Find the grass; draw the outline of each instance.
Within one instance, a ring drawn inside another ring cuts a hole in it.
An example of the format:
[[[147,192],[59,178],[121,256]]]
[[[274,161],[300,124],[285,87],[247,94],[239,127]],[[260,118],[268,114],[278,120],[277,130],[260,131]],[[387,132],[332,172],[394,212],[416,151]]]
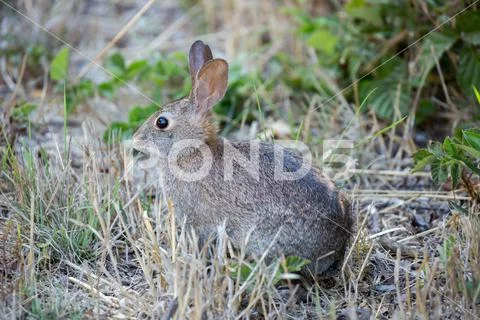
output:
[[[351,139],[357,147],[349,151],[358,163],[347,178],[337,182],[352,198],[356,227],[340,273],[305,286],[287,271],[278,281],[278,272],[286,262],[281,260],[268,266],[260,260],[254,264],[254,270],[245,276],[235,270],[247,260],[242,251],[233,251],[227,235],[199,251],[195,236],[173,220],[175,207],[159,195],[155,188],[145,188],[145,172],[127,172],[131,158],[122,145],[107,145],[101,140],[106,125],[94,110],[109,111],[108,104],[116,104],[117,110],[123,110],[133,98],[122,92],[111,101],[95,96],[65,118],[66,97],[49,89],[42,72],[30,69],[27,58],[14,59],[2,56],[2,64],[11,68],[2,74],[9,90],[15,92],[6,109],[14,107],[16,100],[28,101],[39,89],[42,93],[30,124],[2,121],[0,150],[2,170],[0,178],[0,318],[55,319],[112,318],[209,319],[284,319],[449,318],[478,319],[480,298],[480,206],[462,189],[450,190],[448,186],[435,187],[426,172],[411,173],[414,134],[411,127],[415,120],[415,111],[406,118],[397,111],[390,121],[382,121],[368,107],[368,98],[358,107],[351,106],[337,84],[319,68],[299,80],[308,83],[321,76],[322,87],[299,95],[297,68],[285,63],[288,74],[272,72],[272,79],[263,83],[256,77],[234,78],[235,92],[228,97],[232,101],[247,101],[248,111],[230,109],[219,117],[231,125],[224,132],[233,135],[260,134],[269,130],[275,138],[281,135],[306,142],[313,148],[316,160],[321,164],[322,153],[320,147],[325,139]],[[291,55],[308,65],[317,57],[290,33],[291,23],[268,1],[262,7],[234,0],[230,6],[201,0],[194,8],[203,12],[212,47],[225,47],[228,55],[239,50],[253,65],[238,65],[260,71],[274,54],[285,46],[278,39],[290,40]],[[46,5],[28,5],[28,15],[38,12],[49,25],[58,25],[53,9]],[[93,39],[83,39],[66,23],[64,33],[82,45]],[[191,39],[174,39],[171,43],[184,51]],[[262,36],[268,31],[272,38],[271,46],[262,46]],[[445,113],[455,117],[454,106],[445,103]],[[170,34],[186,32],[178,23]],[[248,29],[242,21],[243,16],[251,16]],[[333,92],[336,101],[323,105]],[[222,19],[215,20],[216,9],[223,13]],[[161,96],[167,96],[175,90],[166,88]],[[157,18],[146,11],[144,19]],[[66,7],[58,6],[64,16]],[[161,48],[164,40],[154,42]],[[15,62],[24,61],[25,69]],[[234,110],[237,118],[228,118]],[[24,79],[16,84],[10,79]],[[216,29],[223,19],[223,28]],[[124,52],[136,51],[127,47]],[[161,6],[157,10],[169,10]]]
[[[409,199],[376,195],[375,191],[352,193],[356,203],[357,228],[342,273],[325,283],[317,283],[307,288],[297,287],[295,281],[285,280],[275,285],[275,271],[261,263],[244,283],[233,277],[230,270],[246,258],[239,252],[233,252],[227,238],[223,238],[212,250],[199,251],[194,237],[175,223],[173,206],[164,206],[162,199],[137,189],[133,181],[121,181],[125,160],[117,157],[121,152],[103,151],[85,144],[84,166],[73,171],[60,153],[45,160],[24,147],[5,159],[11,171],[3,171],[2,182],[7,184],[0,200],[7,215],[2,220],[2,305],[4,315],[49,319],[91,316],[126,317],[160,317],[172,312],[176,318],[299,318],[335,318],[340,312],[369,312],[373,315],[430,318],[440,315],[459,315],[464,318],[474,318],[478,311],[480,220],[473,208],[466,216],[455,212],[436,221],[436,225],[416,235],[407,213],[413,211],[432,210],[440,215],[448,210],[441,201],[427,200],[426,193],[406,193]],[[105,174],[100,159],[112,156],[113,164]],[[429,191],[431,197],[452,194]],[[398,178],[394,176],[387,182],[394,183]]]

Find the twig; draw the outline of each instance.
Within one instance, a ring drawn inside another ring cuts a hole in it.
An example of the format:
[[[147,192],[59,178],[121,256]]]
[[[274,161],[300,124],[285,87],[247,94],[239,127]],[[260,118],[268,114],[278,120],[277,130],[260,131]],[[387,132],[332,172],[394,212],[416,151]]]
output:
[[[86,289],[91,291],[93,294],[98,296],[101,300],[113,307],[117,308],[119,307],[119,303],[117,298],[108,296],[105,295],[90,285],[72,277],[68,277],[69,280],[74,283]]]
[[[400,231],[406,231],[408,230],[403,227],[395,227],[397,228],[393,228],[385,230],[384,230],[375,234],[371,235],[366,238],[369,240],[371,240],[376,238],[393,232]]]
[[[413,239],[417,239],[424,236],[434,232],[438,230],[439,228],[440,227],[435,227],[430,229],[405,238],[398,240],[399,243],[403,243]]]
[[[424,172],[415,172],[413,173],[409,171],[384,170],[359,169],[348,169],[348,173],[361,174],[377,175],[394,176],[400,176],[421,177],[430,177],[430,173]]]
[[[89,64],[82,69],[79,74],[75,80],[75,82],[79,81],[91,68],[95,64],[97,64],[114,45],[130,30],[141,17],[150,7],[156,0],[149,0],[130,20],[116,35],[95,57],[93,60],[90,60]]]

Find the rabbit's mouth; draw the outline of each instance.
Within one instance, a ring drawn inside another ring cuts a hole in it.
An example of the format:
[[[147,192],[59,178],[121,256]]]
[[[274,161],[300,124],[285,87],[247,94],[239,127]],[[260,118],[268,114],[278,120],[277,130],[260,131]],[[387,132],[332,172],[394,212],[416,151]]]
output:
[[[133,148],[133,157],[138,161],[144,161],[149,159],[150,158],[150,154],[146,149],[140,148]]]

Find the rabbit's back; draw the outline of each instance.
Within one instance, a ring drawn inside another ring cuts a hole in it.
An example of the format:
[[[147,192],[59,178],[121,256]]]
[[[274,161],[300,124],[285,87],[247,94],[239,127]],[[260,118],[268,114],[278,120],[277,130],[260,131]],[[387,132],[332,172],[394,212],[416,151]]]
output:
[[[348,204],[342,200],[342,196],[337,192],[333,183],[316,168],[312,167],[304,176],[294,180],[279,179],[274,170],[279,170],[279,161],[272,144],[259,143],[258,177],[234,161],[232,166],[226,164],[231,157],[228,153],[233,148],[250,159],[251,142],[228,142],[230,149],[225,147],[223,140],[212,153],[215,155],[212,167],[207,177],[195,183],[187,182],[182,186],[175,186],[175,190],[181,190],[178,201],[185,216],[203,240],[215,233],[217,226],[225,222],[227,233],[237,247],[242,247],[248,235],[247,253],[260,256],[269,248],[269,258],[279,254],[300,256],[312,260],[313,272],[320,273],[342,257],[351,231],[351,220]],[[283,172],[295,172],[302,166],[302,158],[287,149],[283,153]],[[328,255],[316,263],[315,259]]]

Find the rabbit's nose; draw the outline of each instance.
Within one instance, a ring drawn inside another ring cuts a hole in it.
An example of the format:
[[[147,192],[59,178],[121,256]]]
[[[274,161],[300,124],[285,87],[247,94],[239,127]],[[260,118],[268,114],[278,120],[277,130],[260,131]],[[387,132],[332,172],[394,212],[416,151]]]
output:
[[[133,156],[136,160],[141,161],[143,161],[149,159],[150,155],[150,154],[146,149],[140,148],[135,148],[134,146],[133,151]]]

